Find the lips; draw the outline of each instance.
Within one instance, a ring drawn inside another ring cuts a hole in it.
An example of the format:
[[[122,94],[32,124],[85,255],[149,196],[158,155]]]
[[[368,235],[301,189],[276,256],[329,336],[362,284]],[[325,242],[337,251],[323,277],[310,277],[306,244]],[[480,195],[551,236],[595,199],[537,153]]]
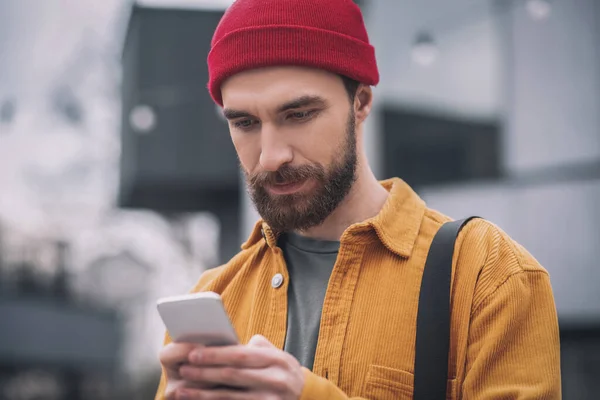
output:
[[[298,182],[279,184],[270,184],[266,186],[267,190],[272,194],[277,195],[287,195],[295,193],[301,190],[306,184],[307,180],[297,181]]]

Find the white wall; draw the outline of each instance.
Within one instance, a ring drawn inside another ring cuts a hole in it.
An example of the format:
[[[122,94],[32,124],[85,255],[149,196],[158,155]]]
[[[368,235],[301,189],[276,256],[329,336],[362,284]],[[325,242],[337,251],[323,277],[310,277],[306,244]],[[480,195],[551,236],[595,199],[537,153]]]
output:
[[[522,6],[513,8],[511,17],[512,27],[512,46],[505,58],[507,71],[511,80],[507,101],[509,115],[506,139],[506,165],[513,172],[557,165],[577,163],[582,161],[600,159],[600,8],[597,0],[570,0],[553,2],[553,10],[549,19],[535,23],[531,20]]]
[[[381,75],[380,94],[386,102],[399,104],[412,108],[416,107],[475,117],[493,117],[499,114],[502,105],[501,84],[501,52],[495,18],[490,1],[459,0],[448,2],[437,0],[375,0],[369,3],[365,15],[371,41],[375,47]],[[411,62],[411,51],[414,37],[422,28],[431,32],[438,44],[439,54],[437,61],[428,68]]]
[[[588,181],[526,187],[521,187],[501,184],[491,185],[469,185],[426,190],[422,195],[430,207],[438,209],[455,218],[477,215],[494,222],[514,239],[526,247],[550,273],[559,314],[563,320],[577,322],[587,319],[600,319],[600,269],[597,264],[600,257],[600,181]]]

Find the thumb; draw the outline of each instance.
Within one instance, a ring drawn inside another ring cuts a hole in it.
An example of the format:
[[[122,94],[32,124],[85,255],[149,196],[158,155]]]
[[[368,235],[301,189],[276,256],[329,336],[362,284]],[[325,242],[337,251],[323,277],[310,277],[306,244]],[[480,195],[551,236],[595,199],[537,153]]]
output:
[[[249,346],[267,348],[274,348],[273,344],[267,339],[264,336],[260,335],[254,335],[250,340],[248,343]]]

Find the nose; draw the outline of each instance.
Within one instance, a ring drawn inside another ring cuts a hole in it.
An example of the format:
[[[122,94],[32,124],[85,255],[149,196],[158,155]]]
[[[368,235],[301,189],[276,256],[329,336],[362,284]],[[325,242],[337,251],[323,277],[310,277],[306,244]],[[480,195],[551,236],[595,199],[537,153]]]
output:
[[[263,170],[271,172],[277,171],[283,165],[291,162],[293,158],[293,153],[291,147],[286,143],[282,134],[271,128],[263,124],[263,128],[261,134],[261,148],[260,163],[263,169]]]

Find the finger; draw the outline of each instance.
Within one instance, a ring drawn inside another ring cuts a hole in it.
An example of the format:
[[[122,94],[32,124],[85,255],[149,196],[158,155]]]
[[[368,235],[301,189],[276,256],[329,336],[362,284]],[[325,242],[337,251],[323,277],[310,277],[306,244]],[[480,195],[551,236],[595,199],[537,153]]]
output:
[[[236,368],[228,367],[196,367],[189,365],[185,365],[181,367],[179,372],[183,379],[204,388],[218,386],[225,386],[239,389],[260,390],[267,390],[272,393],[278,393],[285,392],[289,383],[284,371],[279,368],[257,369]]]
[[[204,389],[198,390],[182,389],[177,392],[175,399],[178,400],[200,400],[198,399],[207,400],[265,400],[269,396],[263,393],[239,391],[240,390],[220,388],[221,389],[208,390]]]
[[[176,400],[177,393],[183,389],[203,389],[201,390],[209,389],[213,389],[217,387],[213,385],[206,385],[198,383],[187,381],[181,380],[180,376],[176,380],[170,379],[165,390],[165,400]]]
[[[285,365],[286,362],[281,355],[283,352],[275,348],[267,348],[238,345],[236,346],[208,347],[197,349],[190,353],[189,360],[190,364],[198,366],[225,366],[241,368],[266,368],[275,365]]]
[[[267,339],[264,336],[260,335],[254,335],[250,340],[248,343],[249,346],[252,346],[266,348],[275,348],[275,346]]]
[[[160,350],[159,355],[160,362],[164,366],[167,371],[177,371],[180,365],[188,362],[188,359],[190,352],[197,348],[197,345],[178,343],[169,343]]]

